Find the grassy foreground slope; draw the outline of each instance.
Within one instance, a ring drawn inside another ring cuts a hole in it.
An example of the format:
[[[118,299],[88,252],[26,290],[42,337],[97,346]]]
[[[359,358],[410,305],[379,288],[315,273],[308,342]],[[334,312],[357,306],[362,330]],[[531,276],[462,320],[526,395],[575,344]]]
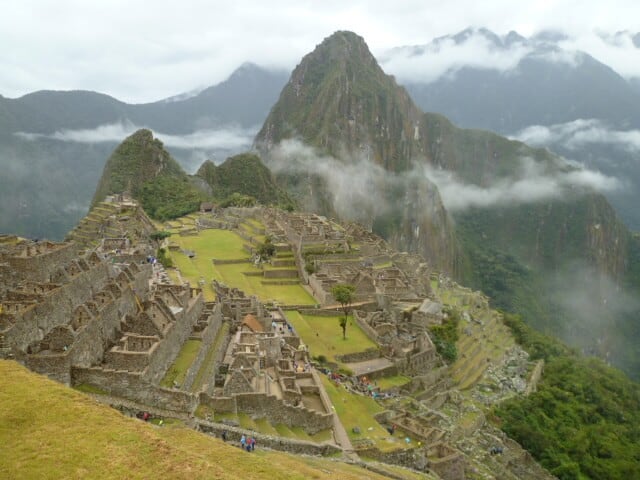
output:
[[[348,479],[385,478],[353,465],[318,459],[308,460],[281,453],[260,451],[250,454],[218,440],[182,427],[155,427],[136,419],[125,417],[113,409],[99,404],[82,394],[28,371],[13,361],[0,361],[0,376],[3,380],[0,398],[0,478],[84,478],[103,479],[170,478],[209,479],[241,478],[245,480],[267,478],[290,479]]]

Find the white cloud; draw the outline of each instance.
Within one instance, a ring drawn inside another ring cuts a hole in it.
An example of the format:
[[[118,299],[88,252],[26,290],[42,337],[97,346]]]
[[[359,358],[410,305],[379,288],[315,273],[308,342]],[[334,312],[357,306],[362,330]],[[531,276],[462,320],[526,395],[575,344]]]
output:
[[[594,30],[593,31],[581,32],[575,36],[564,41],[560,44],[563,48],[571,50],[581,50],[586,52],[599,61],[609,66],[619,74],[627,79],[636,77],[640,77],[640,49],[635,46],[630,35],[617,35],[613,41],[610,36],[601,34]],[[636,26],[636,32],[640,30]]]
[[[433,183],[437,185],[444,204],[448,211],[457,212],[473,207],[486,207],[516,205],[536,202],[552,199],[558,199],[569,194],[575,189],[586,188],[604,192],[614,190],[621,186],[618,180],[598,172],[582,168],[577,168],[567,171],[548,173],[532,160],[527,158],[522,158],[520,172],[513,177],[496,179],[486,187],[462,182],[454,173],[435,169],[425,166],[424,173]]]
[[[172,135],[154,131],[154,136],[162,141],[166,146],[185,149],[213,149],[236,150],[249,148],[258,129],[258,126],[248,129],[237,127],[229,127],[221,129],[214,129],[200,130],[184,135]],[[137,126],[130,122],[126,121],[102,125],[92,129],[68,130],[61,130],[51,134],[40,134],[25,132],[18,132],[17,135],[28,140],[34,140],[38,138],[46,138],[63,141],[83,143],[120,142],[143,126]]]
[[[458,44],[452,39],[444,39],[428,45],[418,53],[412,48],[396,50],[388,53],[382,61],[382,65],[385,70],[394,75],[401,81],[415,81],[428,84],[444,75],[453,75],[463,67],[469,67],[502,71],[508,71],[514,69],[523,57],[530,53],[530,48],[519,43],[508,49],[497,48],[488,38],[481,34],[476,32]]]
[[[398,173],[390,172],[370,161],[364,155],[347,157],[345,161],[317,153],[314,149],[296,140],[286,140],[272,150],[268,164],[275,173],[298,173],[319,175],[329,186],[334,208],[343,218],[357,219],[366,213],[370,216],[387,212],[390,208],[379,193],[388,189],[405,186],[422,180],[421,187],[425,194],[436,184],[445,208],[450,212],[459,212],[472,207],[485,207],[504,206],[531,203],[552,199],[559,199],[582,189],[591,189],[605,192],[620,188],[619,180],[588,169],[572,166],[563,171],[548,172],[530,158],[521,158],[519,171],[512,177],[495,179],[486,187],[462,182],[455,173],[436,169],[422,162],[416,162],[412,170]]]
[[[220,82],[245,61],[291,69],[326,36],[339,29],[351,30],[363,36],[374,52],[381,52],[400,45],[426,44],[434,37],[455,33],[469,26],[484,26],[502,35],[513,29],[526,35],[545,28],[561,28],[575,36],[598,28],[610,32],[621,30],[640,31],[640,3],[634,0],[606,2],[566,0],[524,3],[515,8],[510,0],[472,1],[407,0],[402,2],[363,0],[326,0],[322,2],[274,0],[270,2],[219,0],[155,1],[152,6],[141,0],[115,0],[104,2],[22,0],[5,7],[0,18],[0,44],[12,46],[0,50],[0,95],[15,97],[39,89],[82,89],[100,91],[129,102],[152,101]],[[620,68],[635,69],[640,62],[621,57]],[[609,49],[602,52],[615,55],[615,50]]]
[[[559,144],[566,148],[573,150],[578,149],[590,144],[610,144],[632,152],[640,151],[640,130],[635,129],[627,130],[617,130],[610,127],[603,121],[596,119],[579,119],[569,122],[547,126],[539,125],[529,126],[511,136],[513,138],[534,146],[549,146],[555,144]]]

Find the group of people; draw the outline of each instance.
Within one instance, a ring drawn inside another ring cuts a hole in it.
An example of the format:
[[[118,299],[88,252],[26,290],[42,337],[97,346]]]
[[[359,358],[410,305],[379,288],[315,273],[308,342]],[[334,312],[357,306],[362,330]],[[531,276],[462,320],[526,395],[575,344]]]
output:
[[[249,437],[243,434],[240,440],[240,445],[243,450],[250,452],[255,450],[256,440],[254,437]],[[228,438],[227,430],[224,430],[221,435],[222,441],[226,442]]]
[[[241,448],[246,451],[250,452],[255,450],[255,447],[256,441],[254,437],[248,437],[243,434],[240,440]]]

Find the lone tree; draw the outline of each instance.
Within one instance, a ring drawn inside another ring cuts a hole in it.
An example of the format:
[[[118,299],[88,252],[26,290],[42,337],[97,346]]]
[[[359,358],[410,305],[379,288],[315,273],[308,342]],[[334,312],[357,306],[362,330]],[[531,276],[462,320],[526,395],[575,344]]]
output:
[[[339,320],[340,327],[342,328],[343,334],[343,339],[346,339],[346,329],[348,316],[351,309],[351,304],[354,298],[355,286],[348,284],[336,284],[331,289],[332,296],[337,302],[341,304],[341,307],[344,313],[344,317]]]

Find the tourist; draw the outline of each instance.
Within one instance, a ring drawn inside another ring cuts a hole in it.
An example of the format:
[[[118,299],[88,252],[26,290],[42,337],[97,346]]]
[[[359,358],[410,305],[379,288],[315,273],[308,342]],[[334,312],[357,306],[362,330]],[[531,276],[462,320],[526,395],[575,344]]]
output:
[[[251,437],[250,441],[251,451],[254,451],[255,449],[255,447],[256,441],[254,437]]]
[[[221,435],[222,440],[225,442],[227,441],[227,431],[225,430],[224,429]]]
[[[241,437],[240,441],[242,449],[244,449],[246,444],[246,438],[244,434]]]

